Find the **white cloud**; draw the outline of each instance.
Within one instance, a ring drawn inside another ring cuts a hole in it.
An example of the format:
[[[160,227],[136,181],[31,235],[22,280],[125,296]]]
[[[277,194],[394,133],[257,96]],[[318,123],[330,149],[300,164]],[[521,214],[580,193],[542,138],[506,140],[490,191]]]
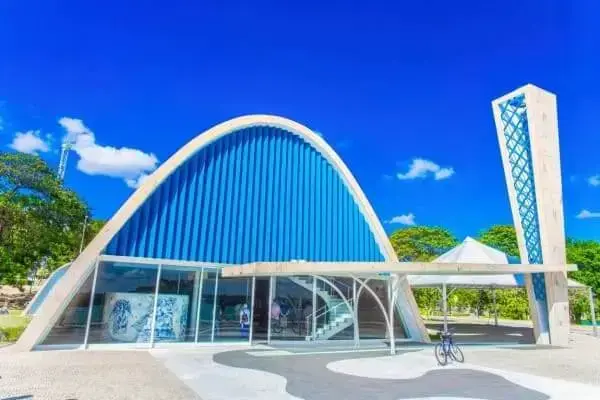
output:
[[[386,222],[390,224],[416,225],[415,224],[415,215],[411,213],[408,214],[396,216]]]
[[[600,218],[600,212],[590,212],[589,210],[583,209],[576,217],[576,218],[581,219]]]
[[[38,154],[38,152],[47,152],[51,149],[48,143],[51,137],[48,135],[46,135],[47,142],[43,140],[40,136],[40,132],[31,130],[26,132],[17,132],[14,137],[12,142],[9,147],[17,151],[22,153],[33,154]]]
[[[442,167],[434,162],[429,160],[418,158],[414,158],[410,164],[409,169],[406,173],[399,173],[396,175],[399,180],[410,180],[419,178],[422,179],[432,175],[435,180],[442,180],[451,177],[455,172],[452,167]]]
[[[154,154],[135,149],[124,147],[118,148],[110,146],[97,145],[94,133],[79,119],[64,117],[59,120],[59,124],[66,130],[66,139],[73,143],[73,150],[80,158],[77,164],[79,170],[89,175],[101,175],[123,179],[129,187],[138,187],[148,174],[156,169],[158,160]]]
[[[435,172],[434,176],[435,180],[441,180],[446,179],[450,177],[454,174],[454,169],[450,167],[451,168],[442,168],[439,170]]]
[[[126,179],[125,181],[128,186],[132,188],[136,189],[144,183],[149,176],[148,174],[143,173],[136,179]]]
[[[592,186],[600,186],[600,175],[596,175],[588,178],[588,183]]]

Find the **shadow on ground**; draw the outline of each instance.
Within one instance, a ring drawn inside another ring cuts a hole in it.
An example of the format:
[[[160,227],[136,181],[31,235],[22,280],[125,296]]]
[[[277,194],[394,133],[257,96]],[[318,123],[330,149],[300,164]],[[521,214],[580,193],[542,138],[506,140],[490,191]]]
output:
[[[459,323],[454,323],[450,322],[449,327],[455,335],[455,342],[467,344],[476,343],[491,343],[524,344],[535,344],[534,340],[533,329],[528,327],[508,326],[499,326],[479,324]],[[443,322],[426,322],[426,328],[437,331],[443,330]]]
[[[387,399],[392,400],[440,396],[473,398],[491,400],[509,400],[520,399],[543,400],[550,398],[545,394],[522,387],[494,374],[466,369],[455,369],[433,370],[416,379],[374,379],[340,374],[327,369],[327,365],[332,362],[348,359],[372,357],[390,355],[386,352],[318,354],[305,354],[289,356],[267,356],[257,357],[249,354],[245,351],[231,351],[214,354],[213,361],[226,366],[259,370],[280,375],[287,379],[286,389],[289,394],[309,400],[328,400],[332,398],[338,398],[346,400],[361,399]],[[401,357],[410,351],[401,351],[397,357]]]

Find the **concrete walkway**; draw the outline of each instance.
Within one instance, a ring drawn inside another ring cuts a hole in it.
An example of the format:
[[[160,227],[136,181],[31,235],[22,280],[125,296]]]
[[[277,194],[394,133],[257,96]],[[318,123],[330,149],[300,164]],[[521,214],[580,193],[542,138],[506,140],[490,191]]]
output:
[[[145,399],[193,400],[201,398],[146,351],[43,351],[23,353],[9,353],[4,348],[0,352],[0,400],[16,399],[23,400],[33,399],[64,400],[70,399],[89,400],[132,400]]]
[[[306,343],[266,346],[175,347],[170,349],[102,351],[50,351],[13,354],[0,349],[0,400],[14,399],[188,399],[219,400],[254,399],[269,400],[308,399],[389,399],[462,398],[496,400],[511,399],[600,399],[600,339],[585,335],[572,334],[569,349],[542,349],[529,346],[463,346],[466,363],[439,367],[434,358],[432,348],[427,346],[399,346],[398,354],[393,356],[380,344],[365,345],[361,351],[353,351],[341,343],[334,342],[321,346]]]
[[[305,347],[275,348],[264,346],[216,349],[208,348],[197,350],[153,350],[153,355],[205,400],[230,399],[349,399],[408,399],[461,398],[494,400],[531,399],[600,399],[600,361],[595,354],[600,351],[600,340],[582,335],[575,335],[570,349],[538,349],[530,347],[501,348],[468,346],[463,349],[467,363],[438,367],[431,348],[403,348],[394,356],[376,347],[359,352],[338,350],[308,351]]]

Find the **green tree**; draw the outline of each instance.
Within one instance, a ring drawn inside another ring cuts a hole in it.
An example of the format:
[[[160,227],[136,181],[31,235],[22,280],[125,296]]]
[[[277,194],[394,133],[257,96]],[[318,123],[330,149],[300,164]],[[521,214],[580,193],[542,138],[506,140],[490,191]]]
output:
[[[578,265],[578,271],[568,273],[571,277],[579,282],[591,287],[597,295],[600,295],[600,243],[595,241],[586,241],[569,239],[567,242],[567,262]]]
[[[417,304],[422,314],[426,316],[426,317],[430,317],[435,309],[437,309],[441,301],[441,295],[440,291],[436,288],[414,288],[413,291]]]
[[[81,235],[81,225],[89,211],[87,206],[74,192],[63,187],[60,181],[56,179],[55,172],[47,163],[37,156],[17,153],[0,153],[0,282],[20,285],[24,284],[30,271],[44,259],[48,260],[48,268],[51,270],[57,267],[58,259],[67,255],[71,257],[78,248],[79,242],[68,238]]]
[[[439,250],[449,249],[458,243],[455,237],[446,229],[438,227],[415,226],[399,229],[391,234],[390,240],[394,249],[400,260],[426,261],[430,261],[438,256]],[[441,300],[441,294],[438,289],[432,288],[415,288],[413,291],[417,303],[422,313],[428,316],[437,308]]]
[[[514,226],[510,225],[495,225],[480,233],[478,240],[482,243],[502,251],[511,256],[519,256],[518,243]]]
[[[439,227],[413,226],[400,229],[391,234],[390,240],[395,251],[400,259],[408,259],[416,261],[430,261],[438,256],[439,250],[446,250],[457,245],[458,241],[449,230]]]
[[[529,318],[529,306],[527,293],[524,288],[517,288],[515,289],[508,289],[496,290],[496,298],[498,310],[498,315],[503,318],[510,319],[524,320]]]

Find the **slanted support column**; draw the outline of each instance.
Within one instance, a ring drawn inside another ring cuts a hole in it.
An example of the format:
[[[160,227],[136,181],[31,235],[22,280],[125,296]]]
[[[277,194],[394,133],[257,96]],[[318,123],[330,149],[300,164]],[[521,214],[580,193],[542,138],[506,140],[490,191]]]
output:
[[[521,263],[540,264],[565,264],[566,258],[559,143],[556,100],[555,95],[532,85],[527,85],[492,102],[494,116],[512,213],[518,241]],[[568,345],[569,321],[567,279],[565,272],[530,273],[526,280],[535,337],[537,344]]]

